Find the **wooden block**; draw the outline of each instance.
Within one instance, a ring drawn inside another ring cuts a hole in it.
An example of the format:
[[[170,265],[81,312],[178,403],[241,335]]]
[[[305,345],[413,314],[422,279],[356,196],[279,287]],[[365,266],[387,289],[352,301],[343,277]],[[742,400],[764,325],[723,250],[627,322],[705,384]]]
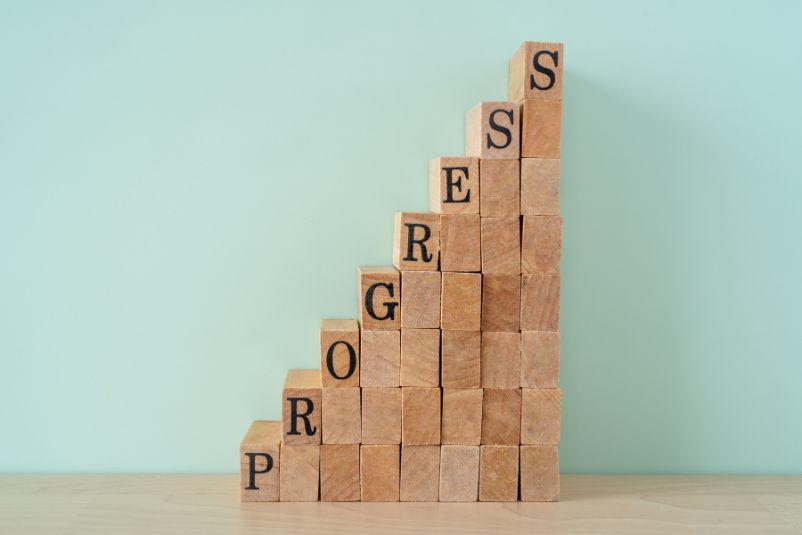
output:
[[[430,210],[435,213],[446,214],[478,214],[480,198],[479,159],[467,157],[443,157],[434,159],[429,162],[429,192]]]
[[[560,158],[562,104],[561,100],[523,100],[521,107],[522,122],[521,147],[521,158],[543,158],[556,159]]]
[[[401,388],[362,388],[362,444],[401,444],[401,423],[402,419],[401,412]]]
[[[321,408],[322,402],[320,370],[289,370],[286,377],[282,394],[282,411],[283,433],[282,440],[283,444],[321,444]]]
[[[480,215],[441,215],[441,271],[458,272],[477,272],[481,270],[480,238]]]
[[[320,452],[320,487],[321,501],[340,502],[359,501],[361,496],[360,481],[360,444],[322,444]]]
[[[482,331],[519,332],[520,322],[520,299],[521,283],[519,275],[508,275],[488,274],[482,276],[482,311],[481,315]]]
[[[400,212],[395,214],[395,225],[393,247],[393,264],[400,270],[438,271],[440,244],[440,219],[438,214],[432,213],[418,213]]]
[[[563,72],[563,43],[525,42],[521,46],[510,59],[509,66],[509,88],[508,95],[510,101],[519,101],[524,99],[557,100],[562,100]]]
[[[351,388],[322,388],[322,443],[327,444],[358,444],[361,440],[361,390],[357,387]]]
[[[384,501],[388,502],[399,501],[400,471],[400,445],[362,445],[360,462],[361,470],[361,501]]]
[[[319,477],[320,445],[297,445],[284,443],[281,448],[280,471],[280,501],[317,501],[319,497]]]
[[[560,332],[553,332],[522,331],[521,336],[521,387],[526,388],[558,388],[558,384],[560,349]]]
[[[442,445],[441,450],[439,496],[440,502],[462,502],[477,501],[478,495],[480,450],[480,446],[464,445]]]
[[[480,467],[479,500],[499,502],[504,501],[518,501],[519,446],[483,445],[481,448]]]
[[[401,445],[400,502],[438,502],[439,495],[440,445],[425,445],[421,446],[409,445]]]
[[[523,274],[521,278],[521,331],[559,331],[560,305],[560,275]]]
[[[400,383],[402,387],[411,386],[434,387],[439,386],[440,367],[440,329],[401,329],[401,360]]]
[[[480,212],[482,217],[500,217],[504,218],[517,217],[520,213],[520,160],[498,160],[486,159],[480,161],[480,174],[482,187],[480,198]]]
[[[401,275],[401,301],[405,304],[401,309],[401,328],[440,328],[440,311],[441,277],[440,272],[430,271],[403,271]]]
[[[492,332],[484,331],[482,335],[481,370],[482,387],[487,388],[516,388],[520,387],[521,363],[521,338],[519,332]]]
[[[520,449],[520,473],[521,501],[552,502],[560,500],[560,481],[558,451],[557,446],[540,446],[522,445]]]
[[[487,274],[503,274],[516,275],[521,273],[520,258],[520,226],[518,217],[512,218],[481,218],[481,239],[482,273]]]
[[[482,444],[499,445],[520,445],[521,409],[521,389],[505,389],[485,388],[483,395],[482,424]]]
[[[400,330],[362,330],[361,335],[361,364],[360,383],[361,387],[398,387],[400,383]]]
[[[482,388],[469,388],[465,389],[443,388],[442,393],[442,424],[441,439],[443,444],[479,445],[481,441],[482,404],[483,394]]]
[[[441,411],[440,388],[410,387],[403,387],[402,392],[402,444],[409,445],[440,445]]]
[[[441,383],[443,387],[454,388],[477,388],[481,386],[481,366],[480,362],[481,348],[481,331],[441,331],[442,339],[441,343],[442,361]]]
[[[441,308],[441,328],[445,330],[454,330],[477,331],[481,329],[481,274],[475,273],[465,273],[443,272],[442,277]]]
[[[359,387],[359,323],[355,320],[325,319],[321,321],[320,336],[321,381],[324,388],[343,387]]]
[[[359,319],[362,329],[376,330],[381,329],[400,329],[400,323],[400,278],[400,272],[392,267],[374,267],[360,266],[358,270],[358,286],[360,290],[360,310]]]
[[[552,389],[522,389],[521,418],[521,444],[542,445],[558,445],[560,441],[561,423],[561,389],[556,388]]]
[[[520,110],[517,102],[480,102],[466,113],[466,133],[465,152],[467,156],[478,157],[484,159],[502,159],[511,160],[520,158]]]
[[[560,211],[560,159],[522,158],[521,163],[521,215],[558,215]]]
[[[282,431],[281,421],[254,421],[240,444],[240,474],[241,478],[240,493],[241,502],[279,501],[279,484],[280,450]],[[439,463],[439,448],[438,450],[438,465]]]
[[[522,273],[534,273],[559,275],[562,244],[562,218],[558,216],[523,216],[522,235],[521,266]]]

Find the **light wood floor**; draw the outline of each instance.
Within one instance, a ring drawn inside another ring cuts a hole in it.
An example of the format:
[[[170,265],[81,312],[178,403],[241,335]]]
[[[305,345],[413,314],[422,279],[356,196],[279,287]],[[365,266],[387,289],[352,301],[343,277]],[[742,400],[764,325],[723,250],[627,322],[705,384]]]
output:
[[[182,534],[364,533],[369,534],[404,533],[461,533],[529,533],[533,534],[570,533],[637,535],[678,533],[753,534],[802,534],[802,477],[612,476],[563,476],[562,489],[563,501],[555,504],[525,503],[498,504],[484,503],[455,504],[295,503],[239,503],[237,476],[8,476],[0,476],[0,534]]]

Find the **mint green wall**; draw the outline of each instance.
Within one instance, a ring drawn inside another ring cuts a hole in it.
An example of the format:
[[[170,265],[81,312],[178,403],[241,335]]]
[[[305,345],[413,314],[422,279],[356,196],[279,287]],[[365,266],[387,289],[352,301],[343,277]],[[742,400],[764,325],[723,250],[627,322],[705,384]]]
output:
[[[427,208],[426,161],[435,156],[462,153],[463,114],[475,101],[505,99],[506,60],[524,39],[565,41],[563,214],[565,219],[562,308],[564,409],[562,467],[567,472],[802,472],[802,138],[801,4],[794,2],[527,2],[492,7],[490,2],[324,3],[315,8],[255,2],[4,2],[0,8],[0,433],[0,471],[235,471],[238,442],[251,419],[279,417],[279,388],[287,368],[317,366],[317,325],[320,317],[355,315],[355,266],[390,261],[392,212]]]

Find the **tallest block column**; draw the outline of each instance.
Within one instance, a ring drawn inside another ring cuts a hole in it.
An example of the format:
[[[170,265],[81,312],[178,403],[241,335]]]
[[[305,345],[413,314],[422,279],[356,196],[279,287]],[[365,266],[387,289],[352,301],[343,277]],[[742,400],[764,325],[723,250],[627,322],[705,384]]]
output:
[[[510,60],[509,83],[509,101],[519,102],[521,118],[521,316],[521,412],[520,487],[522,501],[554,501],[559,499],[559,465],[557,449],[560,440],[561,392],[558,381],[560,346],[559,322],[560,308],[560,266],[562,242],[562,220],[560,216],[560,155],[563,77],[563,45],[559,43],[525,42]]]

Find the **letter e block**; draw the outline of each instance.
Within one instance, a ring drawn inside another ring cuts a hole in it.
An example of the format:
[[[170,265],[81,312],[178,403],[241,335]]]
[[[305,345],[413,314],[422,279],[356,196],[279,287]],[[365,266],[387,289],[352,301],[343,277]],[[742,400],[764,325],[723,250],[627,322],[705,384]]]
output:
[[[481,293],[482,275],[478,273],[466,273],[442,272],[441,314],[441,327],[445,330],[479,331],[481,327]]]
[[[273,421],[254,421],[242,441],[240,447],[240,473],[241,477],[240,496],[242,502],[279,501],[279,482],[280,448],[282,432],[281,422]],[[438,465],[439,463],[439,447],[438,449]]]
[[[439,496],[441,502],[464,502],[477,501],[478,495],[480,450],[480,446],[462,445],[441,445],[440,480]]]
[[[356,320],[325,319],[321,321],[320,336],[321,379],[323,388],[344,387],[359,387],[359,326]]]
[[[560,275],[523,274],[521,278],[521,331],[559,331],[560,305]]]
[[[358,286],[360,290],[360,310],[359,319],[362,329],[374,330],[379,329],[400,329],[400,310],[400,273],[394,267],[358,267]]]
[[[282,411],[283,433],[282,440],[283,444],[321,444],[321,411],[322,399],[320,370],[290,370],[286,377],[282,394]]]
[[[429,162],[430,210],[435,213],[446,214],[479,214],[480,191],[479,172],[479,159],[467,157],[443,157],[434,159]]]
[[[481,449],[480,468],[479,501],[517,501],[518,495],[519,446],[512,446],[482,445]]]
[[[400,502],[435,502],[439,500],[440,446],[432,445],[417,446],[413,445],[402,445],[401,454]]]
[[[526,388],[558,388],[560,346],[560,332],[553,332],[522,331],[521,336],[521,387]]]
[[[449,331],[441,330],[442,340],[442,374],[441,383],[443,387],[454,388],[477,388],[481,386],[481,331]]]
[[[440,328],[441,273],[434,271],[403,271],[401,275],[401,299],[404,304],[401,310],[401,328]]]
[[[432,213],[410,213],[402,212],[395,215],[395,225],[393,247],[393,264],[400,270],[438,271],[440,246],[440,219],[438,214]]]
[[[483,331],[510,332],[518,332],[520,325],[520,301],[521,283],[519,275],[509,275],[487,274],[482,276],[482,310],[481,319]]]
[[[360,462],[361,466],[361,501],[372,501],[395,502],[399,501],[400,473],[400,445],[362,445]]]
[[[483,395],[482,428],[482,444],[499,445],[520,445],[521,409],[521,389],[503,389],[485,388]]]
[[[521,425],[521,444],[542,445],[558,445],[560,441],[561,421],[561,401],[562,393],[560,388],[552,389],[522,389]]]
[[[537,158],[560,159],[562,104],[561,100],[524,100],[521,106],[523,127],[521,137],[521,158]]]
[[[442,392],[442,428],[441,439],[443,444],[479,445],[481,441],[482,408],[483,390],[479,388],[456,389],[452,388],[444,388]]]
[[[358,444],[361,440],[361,390],[357,387],[352,388],[322,388],[322,426],[323,430],[322,439],[323,444]]]
[[[467,156],[476,157],[483,159],[499,159],[514,160],[520,158],[520,131],[519,106],[517,102],[480,102],[466,113],[466,135],[465,152]]]
[[[557,100],[562,100],[563,74],[563,43],[525,42],[521,46],[510,59],[509,66],[509,87],[508,96],[510,101],[519,101],[524,99]]]
[[[560,211],[560,159],[524,158],[521,161],[521,215],[558,215]]]
[[[482,188],[481,193],[480,212],[482,217],[500,217],[504,218],[517,217],[520,212],[520,160],[480,160],[480,172]]]
[[[360,487],[360,444],[325,444],[321,446],[320,457],[320,487],[321,501],[359,501],[361,496]]]
[[[409,445],[440,445],[441,414],[440,397],[440,388],[404,387],[402,391],[402,444]]]
[[[523,216],[521,267],[523,273],[534,273],[559,275],[562,244],[562,218],[558,216]]]
[[[400,444],[401,440],[402,414],[401,388],[362,388],[362,444]]]
[[[320,445],[292,445],[284,443],[281,449],[280,490],[280,501],[294,501],[298,502],[317,501],[319,496],[320,462]]]
[[[520,472],[521,500],[529,502],[554,502],[560,500],[560,481],[558,451],[556,446],[535,446],[525,445],[520,447]]]
[[[519,332],[490,332],[484,331],[482,337],[481,372],[482,386],[486,388],[516,388],[520,387],[521,353],[521,338]]]

